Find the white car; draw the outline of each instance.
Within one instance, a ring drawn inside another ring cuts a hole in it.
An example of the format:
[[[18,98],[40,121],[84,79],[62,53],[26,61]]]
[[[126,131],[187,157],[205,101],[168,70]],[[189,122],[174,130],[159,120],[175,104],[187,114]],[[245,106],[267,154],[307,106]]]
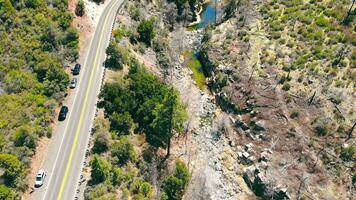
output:
[[[44,181],[44,179],[46,175],[45,171],[42,169],[40,169],[36,177],[35,183],[35,187],[39,187],[43,185]]]

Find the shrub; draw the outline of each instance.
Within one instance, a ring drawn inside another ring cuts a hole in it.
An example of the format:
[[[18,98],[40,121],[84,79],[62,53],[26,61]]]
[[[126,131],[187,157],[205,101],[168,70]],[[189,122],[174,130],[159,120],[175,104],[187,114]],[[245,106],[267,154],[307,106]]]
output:
[[[125,63],[126,64],[127,64],[129,60],[129,56],[127,51],[123,48],[119,46],[114,42],[110,42],[110,43],[106,50],[107,58],[105,62],[105,66],[109,68],[116,69],[122,69]]]
[[[111,121],[110,127],[111,129],[119,134],[129,134],[132,128],[134,123],[132,118],[130,114],[127,112],[126,112],[122,114],[119,114],[115,112],[110,116],[110,123]]]
[[[178,200],[182,199],[189,181],[190,179],[190,175],[188,169],[185,164],[182,161],[178,160],[176,162],[176,168],[175,173],[166,177],[164,181],[163,182],[162,187],[164,191],[164,193],[160,199]]]
[[[78,16],[83,16],[85,13],[85,5],[83,0],[79,0],[76,6],[75,10],[75,14]]]
[[[345,161],[355,161],[356,159],[356,146],[348,146],[350,147],[343,148],[341,152],[340,158]]]
[[[137,29],[137,31],[139,34],[139,38],[140,40],[148,45],[152,44],[151,43],[151,40],[155,37],[154,24],[154,20],[152,19],[148,20],[145,20],[140,23]]]
[[[283,85],[282,89],[286,91],[290,90],[290,86],[291,87],[289,83],[287,82],[286,81]]]
[[[97,155],[96,156],[95,154],[90,163],[91,165],[91,182],[92,184],[96,184],[106,181],[110,174],[110,164],[106,161],[102,159]]]
[[[122,137],[112,145],[111,150],[111,154],[115,157],[116,157],[118,164],[123,165],[127,163],[129,161],[136,161],[136,154],[133,146],[130,141],[130,139],[126,136],[124,136]]]
[[[13,191],[9,188],[4,185],[0,185],[0,199],[3,200],[11,200],[15,199],[15,195],[14,191]]]
[[[100,134],[99,134],[95,137],[93,146],[92,151],[95,154],[99,154],[107,151],[109,146],[109,139],[107,134],[102,133]]]

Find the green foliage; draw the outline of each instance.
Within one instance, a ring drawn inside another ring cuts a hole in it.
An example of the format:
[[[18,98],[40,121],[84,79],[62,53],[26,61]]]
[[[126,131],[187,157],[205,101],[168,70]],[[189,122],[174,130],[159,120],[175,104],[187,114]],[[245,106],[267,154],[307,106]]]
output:
[[[85,5],[83,0],[79,0],[77,4],[76,3],[75,14],[78,16],[83,16],[85,13]]]
[[[24,167],[20,161],[13,155],[7,154],[0,154],[0,168],[4,169],[5,171],[2,177],[5,179],[5,182],[8,186],[15,187],[20,179],[23,179],[25,175],[25,171]]]
[[[340,158],[345,161],[356,161],[356,146],[348,146],[350,147],[343,148],[340,155]]]
[[[206,86],[206,79],[205,75],[203,71],[203,67],[201,63],[197,57],[193,53],[188,51],[188,52],[185,53],[186,61],[187,66],[192,70],[193,74],[194,77],[199,89],[204,90]]]
[[[95,137],[93,146],[92,151],[95,154],[99,154],[105,152],[109,149],[109,139],[108,135],[104,133],[100,133]]]
[[[178,160],[176,162],[176,168],[175,173],[166,177],[162,185],[162,189],[163,189],[165,194],[161,196],[161,199],[178,200],[182,199],[190,179],[190,176],[189,171],[185,164],[182,161]]]
[[[122,135],[123,134],[129,134],[134,124],[133,120],[131,116],[128,112],[124,112],[123,114],[119,114],[115,112],[110,116],[111,125],[110,123],[111,129],[112,130]]]
[[[178,14],[181,15],[184,7],[184,4],[188,1],[186,0],[174,0],[174,2],[176,5],[178,10]]]
[[[151,40],[155,37],[154,22],[154,20],[152,19],[148,20],[143,20],[139,25],[137,29],[137,31],[139,34],[139,38],[140,40],[148,45],[152,44],[151,43]]]
[[[130,12],[130,17],[136,21],[139,21],[140,19],[140,11],[138,6],[131,6],[130,9],[129,14]]]
[[[92,184],[97,184],[101,183],[105,181],[109,178],[111,165],[108,163],[97,155],[96,156],[95,154],[90,163],[91,167],[91,180],[90,180]]]
[[[105,62],[105,66],[109,68],[116,69],[122,69],[124,65],[128,63],[129,57],[128,59],[128,54],[125,49],[119,46],[114,42],[111,42],[106,50],[107,58]]]
[[[88,187],[86,192],[85,195],[85,199],[88,200],[116,200],[116,192],[114,187],[108,184],[103,183],[101,184],[100,184],[95,187]]]
[[[137,131],[146,133],[146,140],[152,145],[158,147],[167,147],[167,139],[171,137],[172,133],[168,128],[174,129],[178,133],[182,131],[183,127],[183,123],[187,117],[184,107],[179,100],[179,96],[177,91],[173,89],[173,90],[159,81],[155,76],[149,73],[141,66],[136,63],[133,63],[127,76],[125,76],[126,84],[114,83],[105,85],[100,95],[102,100],[99,102],[99,106],[105,108],[106,115],[111,116],[115,113],[123,113],[128,112],[133,120],[138,126],[136,130]],[[173,113],[168,108],[171,103],[173,103]],[[173,117],[171,121],[171,116]]]
[[[130,139],[126,136],[123,136],[111,146],[111,152],[112,156],[116,158],[118,163],[118,164],[123,165],[127,163],[128,161],[132,161],[135,162],[137,157],[133,146],[131,143]]]
[[[15,199],[15,194],[13,190],[9,188],[4,185],[0,185],[0,199],[3,200],[11,200]]]
[[[24,125],[16,129],[14,136],[14,142],[15,146],[25,146],[30,148],[33,149],[36,147],[36,139],[34,133],[33,133],[34,131],[32,127],[28,125]]]

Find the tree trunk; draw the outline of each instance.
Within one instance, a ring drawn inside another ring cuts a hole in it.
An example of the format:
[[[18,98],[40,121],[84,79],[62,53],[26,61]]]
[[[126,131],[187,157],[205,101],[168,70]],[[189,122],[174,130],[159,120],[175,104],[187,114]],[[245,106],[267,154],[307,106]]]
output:
[[[343,25],[344,23],[346,25],[350,22],[348,21],[350,16],[351,16],[353,11],[352,10],[354,9],[352,9],[356,1],[356,0],[353,0],[353,1],[348,11],[348,12],[343,21]]]
[[[347,141],[352,138],[352,134],[354,129],[356,125],[356,122],[354,122],[354,123],[348,134],[348,137],[346,141]]]

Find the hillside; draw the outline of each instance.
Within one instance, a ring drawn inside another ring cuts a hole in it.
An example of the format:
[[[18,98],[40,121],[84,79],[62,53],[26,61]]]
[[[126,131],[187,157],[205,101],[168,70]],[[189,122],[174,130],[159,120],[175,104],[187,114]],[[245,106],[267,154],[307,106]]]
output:
[[[69,81],[69,77],[65,70],[68,63],[75,61],[78,56],[78,38],[77,31],[71,27],[72,17],[67,10],[67,1],[54,1],[50,4],[43,0],[27,1],[0,0],[0,100],[1,104],[0,113],[0,165],[3,170],[1,190],[1,199],[18,199],[20,194],[27,188],[25,176],[27,175],[31,159],[35,152],[38,139],[42,137],[50,137],[52,133],[51,125],[55,116],[55,110],[64,95]]]

